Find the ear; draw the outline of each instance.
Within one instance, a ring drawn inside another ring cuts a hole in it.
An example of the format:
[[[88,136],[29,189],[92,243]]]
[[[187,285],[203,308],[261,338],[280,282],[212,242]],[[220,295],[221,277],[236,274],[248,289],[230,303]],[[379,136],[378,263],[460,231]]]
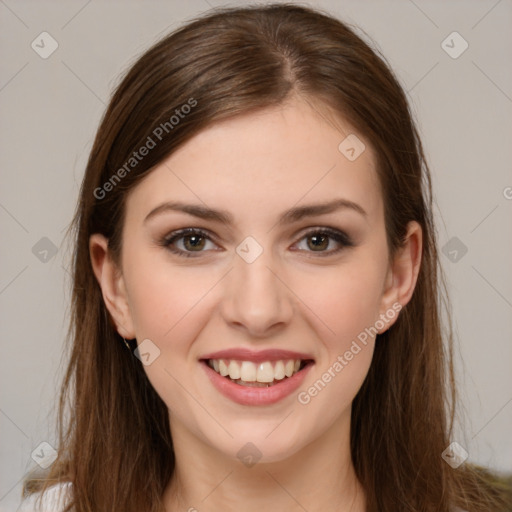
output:
[[[135,338],[135,334],[123,277],[121,272],[112,259],[108,246],[108,239],[100,234],[92,234],[89,240],[89,250],[94,273],[102,291],[102,295],[106,306],[119,334],[124,338],[131,339]]]
[[[396,313],[410,301],[414,291],[420,269],[423,239],[421,226],[416,221],[410,221],[407,227],[407,231],[404,243],[397,251],[390,265],[387,273],[382,297],[380,310],[381,316],[385,315],[386,319],[385,326],[379,330],[379,334],[381,334],[391,327],[399,316]]]

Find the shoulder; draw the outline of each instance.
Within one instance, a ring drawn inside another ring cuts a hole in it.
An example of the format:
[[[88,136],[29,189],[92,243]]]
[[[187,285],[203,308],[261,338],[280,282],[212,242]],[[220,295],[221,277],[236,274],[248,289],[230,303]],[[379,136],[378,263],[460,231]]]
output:
[[[64,482],[49,487],[39,500],[41,493],[36,493],[32,494],[25,498],[18,510],[18,512],[62,512],[68,502],[67,498],[69,497],[71,490],[72,482]]]

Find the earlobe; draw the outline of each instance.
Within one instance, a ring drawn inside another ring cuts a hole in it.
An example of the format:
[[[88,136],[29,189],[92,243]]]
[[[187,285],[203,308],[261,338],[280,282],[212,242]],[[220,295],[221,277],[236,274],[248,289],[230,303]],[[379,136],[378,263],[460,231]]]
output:
[[[98,233],[94,233],[89,240],[89,251],[94,274],[100,286],[105,304],[107,308],[119,334],[124,338],[130,339],[135,338],[135,334],[123,277],[119,269],[112,259],[110,253],[108,246],[108,239]]]
[[[416,285],[421,263],[422,245],[422,230],[420,225],[414,221],[408,223],[407,232],[403,246],[398,249],[393,260],[390,265],[386,279],[385,287],[380,311],[381,315],[386,313],[387,311],[401,309],[409,302],[412,296]],[[384,332],[395,322],[398,315],[393,314],[392,319],[380,333]]]

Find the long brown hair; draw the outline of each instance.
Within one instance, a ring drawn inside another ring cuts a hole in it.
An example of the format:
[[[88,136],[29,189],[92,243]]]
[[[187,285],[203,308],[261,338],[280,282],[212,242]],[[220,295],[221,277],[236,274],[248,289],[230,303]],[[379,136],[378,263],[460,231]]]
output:
[[[72,313],[69,331],[70,353],[59,404],[59,456],[44,479],[27,479],[23,491],[28,494],[62,481],[72,481],[75,512],[162,512],[162,494],[173,473],[175,464],[167,407],[149,383],[140,361],[127,350],[108,313],[92,269],[88,241],[93,233],[105,234],[116,263],[120,261],[126,195],[141,179],[185,142],[215,121],[281,104],[292,92],[350,122],[372,145],[377,156],[376,165],[384,200],[387,237],[391,255],[402,245],[408,221],[417,221],[423,229],[422,263],[414,295],[390,330],[379,336],[369,374],[352,404],[351,451],[356,473],[366,492],[368,511],[423,511],[448,512],[454,505],[471,512],[503,510],[504,502],[486,479],[487,474],[466,463],[454,470],[440,456],[451,442],[456,398],[451,353],[451,330],[440,325],[444,281],[440,273],[433,220],[430,174],[405,94],[385,60],[345,24],[323,12],[289,3],[214,10],[192,21],[154,45],[133,65],[115,91],[100,125],[89,158],[71,231],[74,243]],[[148,136],[156,143],[142,160],[132,161],[133,153],[148,142]]]

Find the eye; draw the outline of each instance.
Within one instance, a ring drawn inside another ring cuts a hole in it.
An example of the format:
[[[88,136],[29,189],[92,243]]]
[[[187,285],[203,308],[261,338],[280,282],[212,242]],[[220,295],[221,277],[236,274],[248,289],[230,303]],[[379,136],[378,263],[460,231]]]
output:
[[[337,253],[347,247],[352,247],[354,244],[348,235],[344,232],[328,228],[318,228],[308,232],[301,238],[300,242],[304,240],[306,241],[306,249],[300,249],[309,252],[322,253],[318,256],[328,256]],[[334,245],[338,244],[338,248],[331,250],[326,250],[330,246],[332,241],[335,241]]]
[[[205,246],[208,250],[208,242],[214,245],[208,233],[202,230],[194,228],[187,228],[172,233],[161,241],[160,244],[165,247],[173,253],[183,257],[196,257],[195,253],[199,253],[204,252]]]
[[[162,239],[159,243],[173,253],[181,257],[198,257],[203,252],[207,250],[215,250],[215,245],[211,237],[206,231],[196,228],[186,228],[174,232]],[[346,233],[330,228],[317,228],[306,233],[299,241],[296,245],[300,245],[303,240],[306,240],[306,248],[298,248],[302,251],[318,253],[318,256],[328,256],[339,252],[345,248],[354,246],[354,244]],[[333,241],[338,248],[327,250],[331,245]],[[213,247],[207,248],[210,243]]]

